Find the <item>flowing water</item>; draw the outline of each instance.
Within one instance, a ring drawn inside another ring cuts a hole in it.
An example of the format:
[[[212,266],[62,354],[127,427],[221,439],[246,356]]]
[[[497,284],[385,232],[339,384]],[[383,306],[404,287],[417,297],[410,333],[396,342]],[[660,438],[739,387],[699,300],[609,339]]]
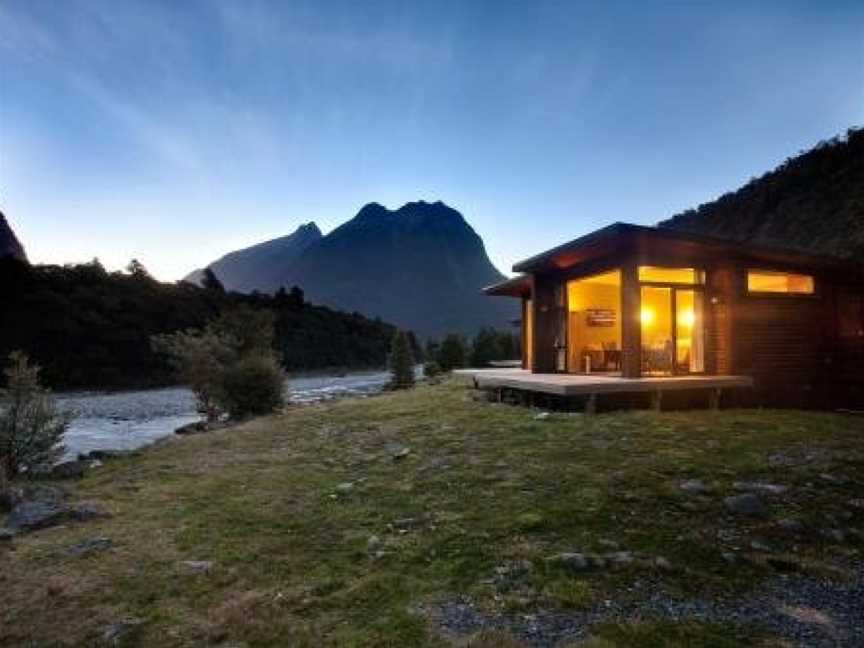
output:
[[[132,450],[174,433],[175,428],[200,419],[195,410],[194,397],[189,389],[180,387],[167,388],[107,393],[99,392],[70,392],[57,394],[59,408],[75,412],[75,417],[65,437],[66,459],[73,459],[80,453],[86,453],[92,450]],[[381,391],[389,379],[389,373],[382,371],[330,375],[294,377],[286,384],[287,395],[291,402],[307,404],[342,396],[363,396]]]

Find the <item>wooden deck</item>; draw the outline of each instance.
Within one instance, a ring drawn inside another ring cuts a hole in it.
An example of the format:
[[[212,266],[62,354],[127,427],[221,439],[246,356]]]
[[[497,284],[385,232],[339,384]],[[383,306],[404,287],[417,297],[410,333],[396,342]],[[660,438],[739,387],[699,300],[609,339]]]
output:
[[[711,407],[717,407],[722,390],[736,388],[753,388],[753,379],[747,376],[729,375],[700,375],[659,377],[625,378],[615,375],[545,374],[535,374],[522,369],[464,369],[453,372],[473,383],[476,388],[495,391],[512,390],[529,393],[538,393],[564,397],[587,397],[586,411],[594,411],[597,395],[617,394],[651,393],[653,406],[659,410],[663,392],[687,390],[709,390]]]

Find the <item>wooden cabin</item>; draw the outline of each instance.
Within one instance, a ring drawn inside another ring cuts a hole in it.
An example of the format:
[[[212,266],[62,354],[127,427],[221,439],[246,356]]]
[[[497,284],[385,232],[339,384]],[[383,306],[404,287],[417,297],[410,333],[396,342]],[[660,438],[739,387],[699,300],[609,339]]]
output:
[[[857,406],[864,404],[864,277],[860,266],[832,258],[745,244],[666,229],[616,223],[513,265],[519,276],[484,290],[488,294],[522,299],[523,368],[533,374],[563,374],[655,379],[688,376],[751,376],[755,402],[774,405]]]

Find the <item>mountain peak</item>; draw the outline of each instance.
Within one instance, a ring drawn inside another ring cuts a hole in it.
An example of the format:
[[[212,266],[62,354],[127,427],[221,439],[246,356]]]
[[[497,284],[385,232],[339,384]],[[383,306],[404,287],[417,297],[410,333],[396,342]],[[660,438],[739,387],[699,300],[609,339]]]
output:
[[[295,230],[294,234],[301,234],[312,237],[317,238],[322,237],[322,232],[314,221],[310,221],[309,223],[302,224]]]
[[[9,256],[26,262],[26,255],[23,247],[17,238],[14,232],[9,225],[3,213],[0,211],[0,258]]]

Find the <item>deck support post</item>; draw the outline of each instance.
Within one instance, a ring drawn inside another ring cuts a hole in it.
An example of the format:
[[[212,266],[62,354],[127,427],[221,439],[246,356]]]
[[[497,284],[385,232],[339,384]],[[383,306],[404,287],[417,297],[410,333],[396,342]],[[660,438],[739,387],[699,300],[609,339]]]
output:
[[[657,412],[661,411],[662,401],[662,391],[658,390],[651,393],[651,409]]]
[[[720,405],[722,393],[722,388],[713,388],[709,393],[709,405],[710,409],[714,411],[718,410]]]
[[[586,401],[585,406],[585,414],[590,416],[596,414],[596,402],[597,398],[596,394],[589,394]]]

